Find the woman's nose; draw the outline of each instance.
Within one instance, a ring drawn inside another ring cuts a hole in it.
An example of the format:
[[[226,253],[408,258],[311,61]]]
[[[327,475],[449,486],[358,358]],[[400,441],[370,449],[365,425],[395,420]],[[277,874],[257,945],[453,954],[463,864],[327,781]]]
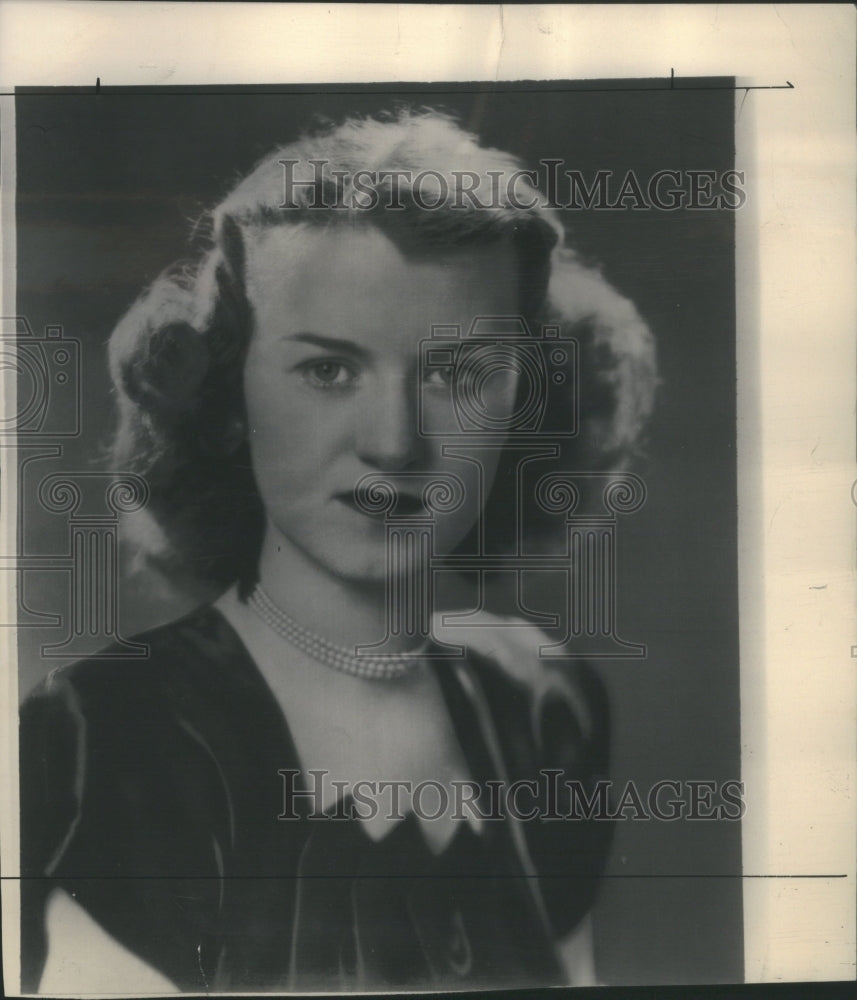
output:
[[[416,463],[421,453],[422,440],[419,431],[417,390],[414,380],[406,377],[392,377],[383,381],[361,400],[362,405],[356,430],[357,449],[360,457],[367,464],[377,469],[390,471],[407,467]]]

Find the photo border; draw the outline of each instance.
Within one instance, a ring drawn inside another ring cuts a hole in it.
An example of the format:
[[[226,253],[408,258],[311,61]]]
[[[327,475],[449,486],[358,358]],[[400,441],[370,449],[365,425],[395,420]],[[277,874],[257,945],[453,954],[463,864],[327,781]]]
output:
[[[743,772],[746,799],[766,806],[748,811],[743,828],[745,920],[745,976],[748,981],[853,979],[855,947],[854,674],[854,316],[854,10],[846,5],[550,7],[397,6],[395,16],[381,5],[158,5],[160,17],[152,17],[145,4],[56,4],[36,1],[0,6],[0,124],[2,131],[3,315],[14,315],[14,97],[14,86],[191,84],[200,82],[235,83],[443,80],[736,76],[737,164],[747,171],[748,204],[737,218],[740,605]],[[2,809],[4,954],[7,990],[15,983],[14,871],[17,864],[17,809]],[[4,543],[14,534],[15,462],[7,459],[3,477]],[[13,726],[1,760],[9,790],[18,768]],[[17,671],[10,670],[3,687],[9,712],[17,710]],[[15,663],[13,631],[3,629],[4,663]]]

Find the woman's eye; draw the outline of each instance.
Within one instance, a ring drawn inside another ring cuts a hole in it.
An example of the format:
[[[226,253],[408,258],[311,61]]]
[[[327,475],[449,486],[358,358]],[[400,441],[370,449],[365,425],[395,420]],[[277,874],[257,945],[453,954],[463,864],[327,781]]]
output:
[[[319,388],[339,388],[349,386],[356,377],[356,373],[348,366],[342,362],[329,360],[311,362],[303,367],[303,374],[309,384]]]
[[[426,374],[425,379],[426,384],[433,386],[444,387],[449,387],[453,382],[455,375],[455,365],[449,365],[430,369]]]

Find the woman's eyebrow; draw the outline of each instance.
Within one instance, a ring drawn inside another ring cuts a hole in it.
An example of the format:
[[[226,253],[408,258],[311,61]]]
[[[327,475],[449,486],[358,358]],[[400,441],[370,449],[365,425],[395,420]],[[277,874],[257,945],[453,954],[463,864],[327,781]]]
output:
[[[326,336],[310,332],[299,332],[294,334],[286,335],[282,339],[302,342],[312,344],[318,347],[331,351],[346,352],[365,360],[370,356],[367,349],[351,340]]]

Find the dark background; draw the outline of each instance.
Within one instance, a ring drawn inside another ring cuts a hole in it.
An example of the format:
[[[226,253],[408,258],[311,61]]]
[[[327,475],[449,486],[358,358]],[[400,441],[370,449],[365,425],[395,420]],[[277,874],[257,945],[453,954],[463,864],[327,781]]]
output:
[[[81,436],[65,442],[61,460],[41,464],[43,471],[100,469],[114,419],[103,352],[112,327],[145,284],[170,263],[191,253],[190,225],[273,145],[288,141],[317,113],[372,112],[400,99],[450,108],[487,143],[516,153],[533,166],[551,156],[588,175],[602,169],[648,177],[659,169],[723,171],[734,166],[732,81],[710,81],[658,81],[502,86],[345,88],[110,89],[94,92],[17,93],[17,306],[36,332],[53,323],[82,341],[83,426]],[[646,480],[646,507],[619,523],[619,633],[626,640],[648,644],[646,660],[600,660],[599,668],[610,690],[615,728],[612,777],[620,786],[632,777],[644,791],[659,780],[740,778],[735,419],[734,213],[727,211],[577,211],[566,212],[571,242],[635,303],[656,334],[663,385],[651,427],[648,459],[635,470]],[[731,821],[621,822],[595,916],[599,977],[608,984],[741,982],[742,974],[740,825]],[[144,578],[127,578],[120,588],[120,629],[125,636],[181,613],[181,603],[161,597]],[[24,544],[28,552],[62,553],[67,529],[25,496]],[[62,610],[68,602],[68,581],[62,573],[34,571],[24,577],[23,598],[33,611]],[[58,661],[41,661],[40,645],[57,639],[56,629],[22,628],[20,634],[22,696]]]

